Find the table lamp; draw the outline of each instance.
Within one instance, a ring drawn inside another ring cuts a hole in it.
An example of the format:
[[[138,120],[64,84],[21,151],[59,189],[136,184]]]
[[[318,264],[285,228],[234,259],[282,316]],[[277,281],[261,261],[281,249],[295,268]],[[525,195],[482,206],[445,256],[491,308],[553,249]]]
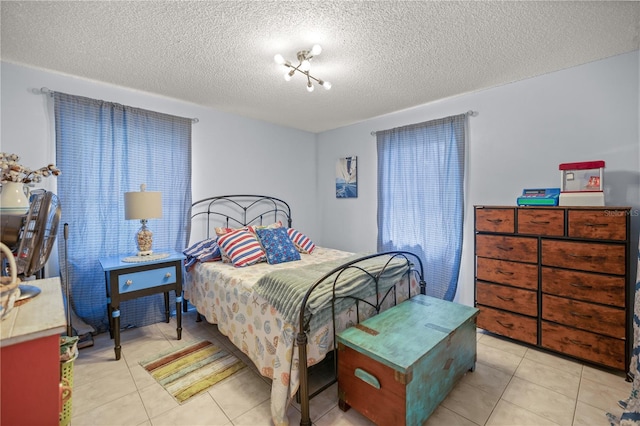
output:
[[[158,218],[162,218],[162,198],[160,192],[154,192],[146,191],[146,184],[141,184],[139,192],[126,192],[124,200],[125,204],[125,220],[134,220],[139,219],[142,225],[136,235],[136,242],[138,249],[137,256],[146,256],[152,254],[152,233],[146,226],[148,219]]]

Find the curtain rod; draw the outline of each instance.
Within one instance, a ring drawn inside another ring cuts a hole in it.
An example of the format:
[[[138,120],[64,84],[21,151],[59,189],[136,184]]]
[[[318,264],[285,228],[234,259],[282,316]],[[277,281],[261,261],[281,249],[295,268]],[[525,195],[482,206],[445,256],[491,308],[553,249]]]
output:
[[[467,116],[474,116],[478,115],[478,112],[476,111],[470,110],[465,113],[463,113]],[[371,136],[376,136],[376,135],[378,131],[371,131]]]
[[[52,96],[55,92],[46,87],[41,87],[39,91],[40,93],[50,95],[48,96]],[[191,118],[191,121],[194,123],[198,123],[200,119],[196,118]],[[37,93],[37,91],[35,90],[33,91]]]

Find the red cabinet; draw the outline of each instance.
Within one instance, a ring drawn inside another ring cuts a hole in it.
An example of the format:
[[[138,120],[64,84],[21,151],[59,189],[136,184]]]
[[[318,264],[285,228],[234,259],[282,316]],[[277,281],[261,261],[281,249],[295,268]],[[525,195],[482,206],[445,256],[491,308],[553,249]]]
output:
[[[41,288],[42,292],[32,299],[10,311],[0,324],[0,406],[0,425],[59,425],[60,412],[60,335],[66,331],[66,320],[59,277],[28,282],[29,284]]]

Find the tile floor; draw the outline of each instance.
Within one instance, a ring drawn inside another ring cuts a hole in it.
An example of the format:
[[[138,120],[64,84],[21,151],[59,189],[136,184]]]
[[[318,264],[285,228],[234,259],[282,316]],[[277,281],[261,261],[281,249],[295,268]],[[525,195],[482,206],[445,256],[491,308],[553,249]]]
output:
[[[227,347],[239,356],[244,357],[213,325],[195,322],[195,313],[189,311],[183,319],[183,340],[176,340],[175,321],[122,331],[122,359],[116,362],[112,343],[107,332],[96,336],[94,346],[82,349],[74,365],[74,387],[71,425],[75,426],[114,425],[150,426],[171,425],[270,425],[269,384],[254,368],[248,368],[180,406],[139,364],[141,360],[150,358],[161,351],[199,339],[206,339]],[[609,426],[605,416],[606,412],[622,413],[616,402],[629,396],[631,384],[625,381],[622,373],[608,372],[504,340],[478,331],[478,360],[475,371],[467,373],[427,421],[428,426],[454,425],[469,426],[479,425],[532,426],[554,425],[569,426]],[[372,425],[353,409],[345,413],[337,407],[336,384],[311,401],[311,416],[314,425]],[[288,409],[291,425],[299,424],[300,414],[298,405],[294,402]]]

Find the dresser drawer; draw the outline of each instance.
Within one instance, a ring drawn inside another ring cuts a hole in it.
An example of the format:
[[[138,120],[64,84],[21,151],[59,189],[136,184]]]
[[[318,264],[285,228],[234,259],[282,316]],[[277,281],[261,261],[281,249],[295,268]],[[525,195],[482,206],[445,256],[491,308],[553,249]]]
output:
[[[625,331],[624,326],[625,314],[624,310],[555,296],[549,295],[543,295],[542,300],[542,319],[562,324],[584,330],[606,335],[612,337],[621,339],[625,339]]]
[[[479,281],[476,284],[476,293],[477,303],[521,314],[535,317],[538,313],[537,292],[533,291],[520,289],[501,285],[486,283]]]
[[[537,265],[479,257],[477,257],[476,272],[477,279],[534,290],[538,288],[538,269]]]
[[[531,234],[547,236],[564,236],[564,210],[540,209],[519,209],[517,214],[518,220],[517,230],[519,234]]]
[[[477,321],[477,327],[504,336],[531,344],[537,344],[537,319],[479,305],[478,306],[480,310]]]
[[[541,343],[543,347],[559,352],[613,368],[621,370],[625,370],[625,341],[580,330],[564,326],[542,321],[541,330]]]
[[[159,286],[167,284],[174,284],[176,281],[176,267],[174,266],[160,268],[126,274],[118,275],[118,285],[120,294]]]
[[[625,246],[620,244],[610,244],[552,240],[542,239],[542,264],[548,266],[554,266],[580,270],[598,272],[621,275],[625,275]]]
[[[515,209],[511,208],[478,208],[475,210],[476,230],[480,232],[511,233],[515,233]]]
[[[611,210],[605,209],[601,210],[568,210],[568,237],[595,239],[603,239],[624,241],[627,237],[627,230],[626,226],[627,220],[628,210]]]
[[[624,308],[625,306],[625,277],[621,276],[612,276],[546,267],[542,267],[542,291],[545,293],[586,301],[604,304]]]
[[[482,257],[533,263],[537,263],[538,251],[537,239],[530,237],[517,237],[493,235],[476,234],[476,255]]]

